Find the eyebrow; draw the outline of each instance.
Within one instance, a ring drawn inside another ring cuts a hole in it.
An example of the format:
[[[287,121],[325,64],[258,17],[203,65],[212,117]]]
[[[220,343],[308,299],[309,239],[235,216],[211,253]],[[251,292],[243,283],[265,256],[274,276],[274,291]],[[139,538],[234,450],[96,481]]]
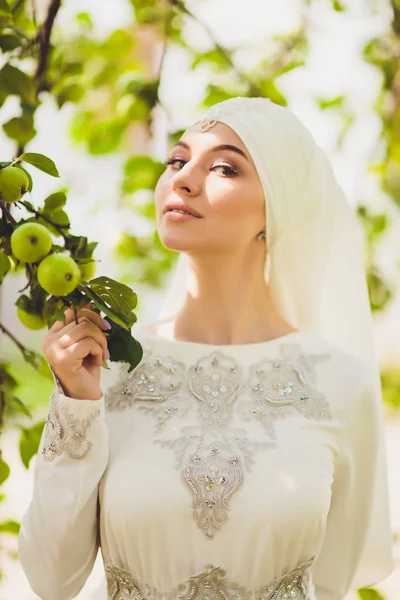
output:
[[[229,150],[235,152],[240,155],[244,157],[247,160],[249,160],[245,153],[239,148],[236,146],[229,144],[222,144],[214,147],[210,149],[211,152],[215,152],[223,150]],[[181,146],[189,150],[190,150],[190,146],[186,143],[182,141],[179,141],[172,147]]]

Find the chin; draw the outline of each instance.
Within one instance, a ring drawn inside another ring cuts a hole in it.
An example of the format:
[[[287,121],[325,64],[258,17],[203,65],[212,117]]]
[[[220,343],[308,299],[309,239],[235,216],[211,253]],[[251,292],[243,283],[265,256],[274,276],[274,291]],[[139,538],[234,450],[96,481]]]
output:
[[[172,251],[182,252],[183,251],[189,251],[195,247],[195,240],[193,240],[193,236],[190,236],[190,239],[185,239],[184,235],[177,233],[173,234],[169,232],[168,233],[164,231],[161,235],[159,231],[159,237],[161,242],[164,247]]]

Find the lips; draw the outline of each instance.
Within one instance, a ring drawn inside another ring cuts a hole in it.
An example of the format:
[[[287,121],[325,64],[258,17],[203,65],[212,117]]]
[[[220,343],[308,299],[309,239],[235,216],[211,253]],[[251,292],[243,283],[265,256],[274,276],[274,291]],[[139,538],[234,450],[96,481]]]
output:
[[[201,219],[201,215],[191,207],[185,204],[181,203],[169,203],[165,208],[164,212],[166,213],[167,212],[172,210],[173,209],[183,210],[189,213],[193,216]]]

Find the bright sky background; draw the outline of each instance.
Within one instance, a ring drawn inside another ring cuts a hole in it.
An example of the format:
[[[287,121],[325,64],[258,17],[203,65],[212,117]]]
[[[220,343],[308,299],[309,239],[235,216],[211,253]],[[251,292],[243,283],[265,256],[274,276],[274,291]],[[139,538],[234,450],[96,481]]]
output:
[[[362,200],[393,213],[393,230],[381,254],[381,260],[389,276],[400,278],[391,265],[400,259],[399,214],[372,182],[365,177],[365,165],[372,155],[379,162],[379,149],[376,145],[380,124],[372,109],[381,78],[376,70],[362,61],[361,52],[365,42],[388,27],[391,17],[387,0],[356,0],[346,3],[352,7],[349,13],[335,13],[329,9],[330,2],[320,0],[308,15],[310,53],[306,68],[298,69],[282,78],[280,86],[288,98],[290,107],[310,129],[319,145],[328,153],[337,176],[352,205]],[[128,224],[134,233],[133,213],[112,208],[120,176],[121,159],[116,156],[91,157],[73,147],[67,137],[68,124],[75,107],[66,104],[60,112],[47,102],[38,109],[36,117],[37,136],[26,149],[47,154],[54,159],[61,173],[61,180],[56,180],[35,170],[34,203],[40,204],[45,196],[64,184],[70,187],[68,206],[73,232],[85,231],[90,240],[100,240],[96,257],[103,259],[97,274],[113,275],[113,263],[109,255],[120,230]],[[243,47],[237,57],[239,66],[245,67],[264,39],[266,49],[271,34],[293,31],[301,19],[302,3],[297,0],[197,0],[186,3],[213,31],[219,42],[229,47]],[[172,51],[167,54],[161,92],[163,101],[172,113],[177,126],[187,127],[197,114],[194,109],[209,78],[207,70],[191,74],[188,68],[188,61],[180,51]],[[59,21],[64,26],[77,12],[88,11],[92,16],[98,35],[102,36],[120,26],[125,27],[132,15],[128,1],[68,0],[60,10]],[[400,351],[400,302],[398,297],[384,318],[376,321],[377,349],[382,360],[398,359]],[[338,128],[337,116],[319,111],[313,95],[329,98],[346,93],[348,110],[356,112],[357,123],[339,154],[334,149]],[[0,507],[10,517],[18,518],[27,505],[31,484],[32,468],[27,474],[20,465],[18,457],[14,457],[14,475],[6,490],[9,501],[8,505]],[[16,319],[14,301],[22,282],[7,277],[1,291],[1,319],[8,323],[17,336],[39,349],[42,334],[33,333],[31,337]],[[8,580],[0,584],[0,599],[34,600],[20,566],[11,564],[7,570]],[[208,37],[198,25],[191,23],[186,32],[200,50],[211,46]],[[95,589],[101,566],[97,564],[79,600],[96,600],[89,592]],[[14,156],[15,144],[0,134],[1,160]],[[16,114],[17,100],[11,97],[0,111],[3,123]],[[150,318],[153,305],[146,300],[142,318]],[[389,595],[390,585],[387,589],[387,600],[393,600],[398,594]],[[10,447],[16,445],[16,438],[9,437]],[[163,146],[156,146],[162,159]],[[375,7],[376,15],[370,12],[370,6]]]

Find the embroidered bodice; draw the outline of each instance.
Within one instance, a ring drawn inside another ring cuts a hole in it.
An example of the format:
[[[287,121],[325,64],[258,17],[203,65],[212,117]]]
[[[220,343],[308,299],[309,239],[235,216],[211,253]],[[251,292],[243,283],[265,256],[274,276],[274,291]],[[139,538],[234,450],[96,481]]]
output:
[[[126,363],[115,364],[102,375],[103,397],[95,401],[66,398],[56,377],[37,462],[34,498],[24,518],[19,540],[21,561],[34,589],[45,600],[66,600],[78,593],[91,570],[100,545],[109,600],[342,600],[350,587],[391,572],[390,529],[384,515],[374,524],[370,500],[374,491],[373,469],[376,450],[373,405],[366,365],[311,333],[295,332],[274,340],[253,344],[215,346],[162,339],[138,327],[134,331],[144,350],[142,362],[129,374]],[[364,544],[368,523],[377,526],[379,555],[370,563],[372,549]],[[58,501],[59,519],[51,520]],[[48,530],[46,545],[40,536]]]

